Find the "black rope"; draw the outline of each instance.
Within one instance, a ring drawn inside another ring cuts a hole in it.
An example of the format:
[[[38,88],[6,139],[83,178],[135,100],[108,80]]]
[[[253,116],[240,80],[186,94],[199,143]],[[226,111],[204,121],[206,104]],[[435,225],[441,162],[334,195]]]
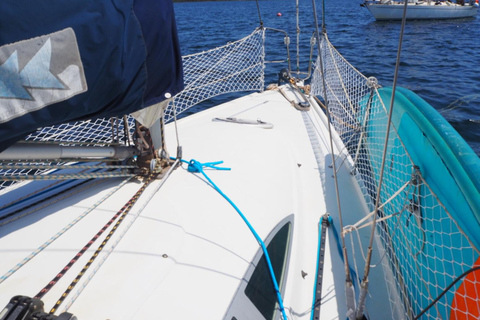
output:
[[[480,270],[480,265],[476,267],[472,268],[463,273],[454,280],[450,285],[445,288],[439,296],[435,299],[420,313],[414,318],[414,320],[418,319],[439,301],[449,290],[452,287],[460,280],[467,275],[475,271]]]

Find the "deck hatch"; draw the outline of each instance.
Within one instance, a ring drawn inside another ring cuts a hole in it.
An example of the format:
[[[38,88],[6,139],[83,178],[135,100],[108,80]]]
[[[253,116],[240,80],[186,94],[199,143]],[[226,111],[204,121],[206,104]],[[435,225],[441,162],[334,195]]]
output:
[[[273,319],[274,317],[277,306],[277,300],[274,288],[269,272],[265,257],[266,256],[262,255],[245,289],[245,294],[265,318],[266,319]],[[276,278],[280,288],[284,277],[286,264],[291,226],[291,222],[288,222],[277,232],[267,247],[268,253],[270,257]]]

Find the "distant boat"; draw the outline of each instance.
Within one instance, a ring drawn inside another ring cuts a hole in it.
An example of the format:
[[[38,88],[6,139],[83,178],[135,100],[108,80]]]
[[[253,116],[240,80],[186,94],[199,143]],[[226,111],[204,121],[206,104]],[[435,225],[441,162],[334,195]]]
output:
[[[467,3],[459,1],[455,3],[448,1],[409,1],[406,14],[406,19],[411,20],[442,19],[452,19],[474,17],[478,12],[478,3],[471,2]],[[377,21],[392,20],[401,20],[403,14],[404,2],[388,0],[386,1],[366,1],[361,5],[368,9]]]

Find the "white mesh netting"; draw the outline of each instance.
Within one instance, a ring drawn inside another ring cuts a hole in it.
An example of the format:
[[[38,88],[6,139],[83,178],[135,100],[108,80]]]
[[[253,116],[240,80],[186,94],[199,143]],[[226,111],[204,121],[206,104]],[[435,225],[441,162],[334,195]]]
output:
[[[177,115],[197,104],[210,98],[224,93],[257,90],[262,90],[264,85],[264,29],[257,29],[249,36],[221,47],[200,53],[183,57],[185,89],[171,100],[166,109],[164,118],[165,122],[172,120],[175,114]],[[77,145],[100,146],[132,143],[131,139],[135,130],[135,119],[130,116],[122,118],[100,119],[74,122],[42,128],[26,137],[25,141],[39,143],[55,143],[63,145]],[[62,162],[45,162],[25,163],[5,162],[1,165],[23,164],[25,169],[0,169],[0,189],[12,185],[12,181],[1,181],[1,177],[7,177],[43,174],[50,169],[36,169],[35,165],[56,165],[66,163]],[[124,121],[128,123],[125,130]]]
[[[392,127],[389,138],[384,177],[380,199],[381,207],[378,211],[376,233],[384,247],[382,263],[390,276],[385,277],[390,296],[392,313],[401,319],[405,318],[414,319],[460,275],[478,265],[479,254],[451,214],[439,200],[416,166],[399,137],[395,127]],[[322,41],[321,48],[325,79],[325,94],[318,58],[312,82],[312,92],[327,101],[331,116],[331,122],[342,139],[354,163],[355,173],[370,209],[374,211],[388,118],[387,107],[391,101],[382,101],[379,97],[379,87],[372,81],[361,74],[342,57],[325,37]],[[472,272],[452,286],[422,317],[422,319],[478,319],[480,312],[480,273]],[[345,229],[346,237],[353,236],[354,229]]]
[[[39,143],[56,144],[72,146],[106,146],[122,144],[131,144],[136,122],[132,116],[122,118],[101,119],[81,121],[40,128],[39,130],[25,137],[25,141],[31,143]],[[41,175],[53,169],[35,168],[38,166],[48,166],[65,165],[69,160],[59,161],[50,161],[27,162],[3,161],[0,168],[0,190],[19,182],[16,181],[2,181],[2,177],[16,177]],[[26,167],[24,169],[1,168],[7,166],[20,165]],[[129,125],[124,127],[125,119]],[[75,161],[76,165],[80,162]]]
[[[175,112],[177,115],[195,105],[210,98],[224,93],[246,91],[263,90],[264,84],[264,29],[257,29],[250,35],[240,40],[228,44],[224,46],[207,51],[183,57],[184,77],[185,89],[175,97],[165,110],[164,120],[167,122],[173,119]]]

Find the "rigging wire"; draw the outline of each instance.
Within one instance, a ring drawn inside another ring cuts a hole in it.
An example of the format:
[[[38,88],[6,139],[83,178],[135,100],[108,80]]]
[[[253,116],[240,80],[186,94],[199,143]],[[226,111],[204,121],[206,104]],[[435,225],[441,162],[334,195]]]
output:
[[[322,30],[326,30],[325,15],[325,0],[323,0],[322,3]],[[315,20],[317,19],[316,16],[316,11],[314,6],[315,14]],[[318,26],[318,24],[315,25]]]
[[[320,37],[318,26],[318,20],[316,10],[315,0],[312,0],[312,5],[315,24],[315,34],[317,42],[318,54],[320,65],[320,70],[322,78],[323,90],[324,94],[326,115],[328,120],[328,126],[333,173],[334,177],[335,189],[337,204],[340,227],[342,231],[344,226],[340,202],[340,196],[337,176],[336,161],[334,152],[332,131],[331,124],[331,117],[327,95],[326,86],[326,81],[324,71],[324,66],[322,56]],[[350,315],[355,312],[355,294],[348,261],[348,256],[344,237],[342,234],[341,238],[344,261],[345,277],[345,290],[348,314]],[[325,20],[323,17],[322,28],[322,34],[325,36],[326,31],[325,26]]]
[[[178,127],[177,122],[177,116],[175,104],[175,100],[173,98],[172,100],[173,110],[174,120],[174,124],[176,137],[177,147],[177,154],[176,158],[179,159],[183,158],[182,157],[182,148],[180,144]]]
[[[256,0],[257,12],[258,12],[260,27],[263,28],[263,22],[261,16],[259,5],[259,4],[258,0]]]
[[[297,77],[298,79],[300,76],[300,47],[299,49],[300,41],[300,36],[299,17],[299,0],[296,0],[296,28],[297,42],[296,47],[297,59],[296,63],[297,71],[296,69]]]
[[[385,140],[383,151],[379,178],[375,203],[374,213],[378,211],[381,195],[381,190],[383,182],[384,173],[388,144],[390,133],[392,118],[395,95],[398,77],[398,72],[400,64],[401,49],[403,40],[403,36],[406,22],[407,1],[404,2],[403,14],[401,27],[398,47],[396,61],[392,90],[392,94],[390,102],[390,111],[388,117]],[[378,214],[374,214],[373,221],[367,254],[367,261],[365,265],[364,277],[362,281],[360,297],[359,298],[359,302],[356,314],[357,318],[361,317],[363,314],[368,287],[368,279],[370,268],[370,264],[372,257],[372,249],[376,226],[377,218]]]

